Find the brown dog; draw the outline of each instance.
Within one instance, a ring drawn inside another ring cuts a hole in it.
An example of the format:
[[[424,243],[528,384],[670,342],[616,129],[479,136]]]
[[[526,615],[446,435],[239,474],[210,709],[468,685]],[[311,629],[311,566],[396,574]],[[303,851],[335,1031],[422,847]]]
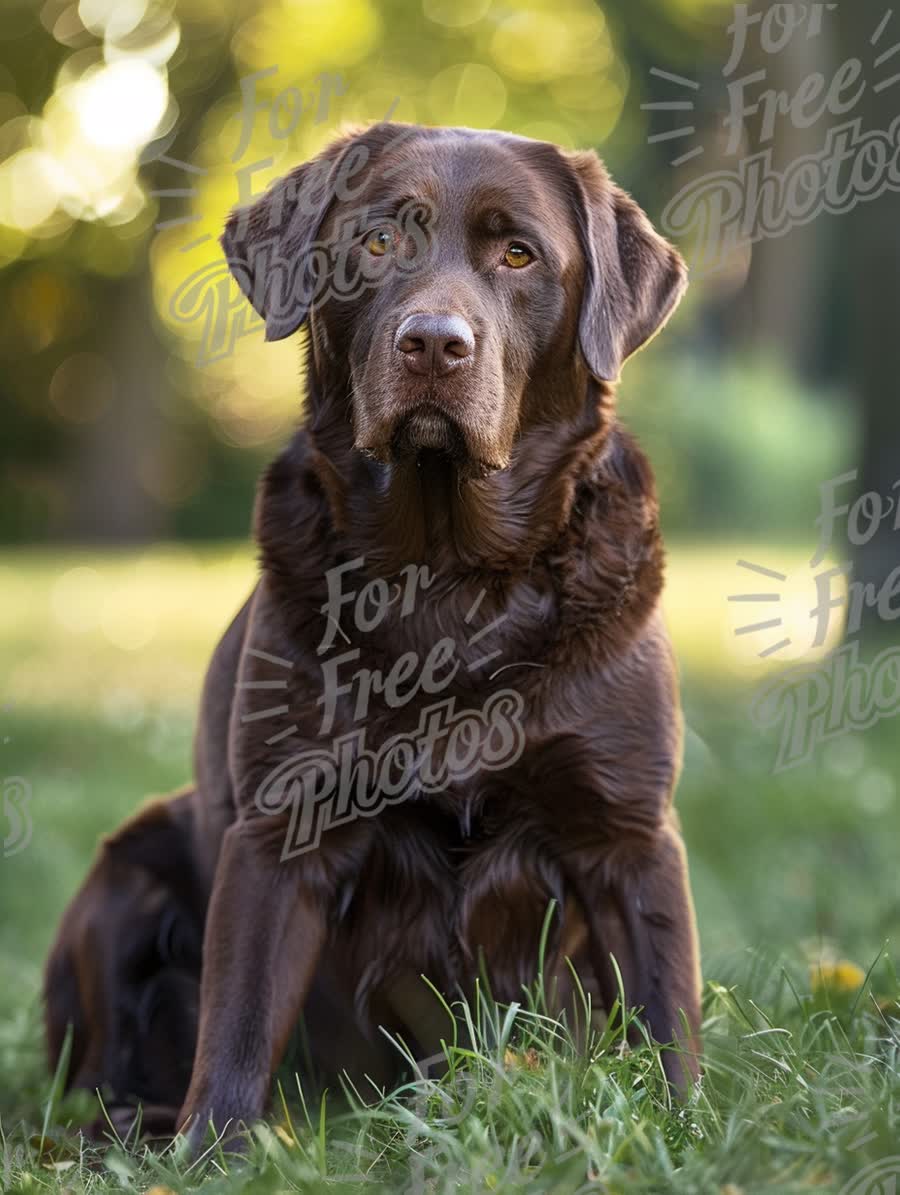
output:
[[[304,424],[261,483],[256,518],[262,578],[217,651],[207,678],[197,752],[197,789],[178,833],[197,898],[172,895],[185,881],[130,852],[127,873],[100,861],[65,922],[46,975],[51,1051],[72,1020],[79,1062],[74,1081],[107,1084],[116,1099],[172,1104],[178,1082],[115,1067],[125,1045],[152,1073],[155,1025],[112,1018],[107,1005],[136,1000],[175,965],[159,948],[145,977],[110,978],[142,933],[129,912],[177,904],[195,934],[205,919],[196,1057],[179,1120],[199,1142],[207,1123],[247,1122],[263,1113],[274,1069],[302,1012],[318,1064],[333,1071],[349,1065],[387,1081],[391,1068],[374,1027],[398,1028],[426,1054],[438,1038],[420,974],[448,993],[469,987],[482,959],[496,997],[510,1000],[537,974],[540,931],[550,900],[559,902],[544,971],[563,978],[568,955],[609,1007],[617,992],[613,957],[654,1038],[680,1046],[663,1054],[670,1081],[682,1087],[697,1070],[699,984],[693,913],[672,797],[680,763],[681,729],[674,667],[659,611],[663,556],[651,469],[614,417],[613,384],[625,359],[657,332],[685,289],[684,263],[594,157],[505,134],[384,124],[344,136],[229,221],[223,240],[230,266],[273,340],[309,324]],[[190,1037],[193,1002],[159,1020]],[[152,835],[164,813],[158,807],[123,833]]]

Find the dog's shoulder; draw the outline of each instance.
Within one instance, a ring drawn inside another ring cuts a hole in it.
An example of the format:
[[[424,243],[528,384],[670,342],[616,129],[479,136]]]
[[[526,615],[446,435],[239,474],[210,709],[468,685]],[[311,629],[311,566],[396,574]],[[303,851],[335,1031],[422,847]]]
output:
[[[580,482],[560,550],[554,554],[563,597],[563,611],[574,612],[579,621],[607,626],[607,635],[623,645],[656,609],[664,580],[664,548],[659,523],[659,508],[651,465],[631,434],[616,422],[609,433],[590,470]]]
[[[254,517],[255,536],[263,569],[273,575],[300,578],[306,573],[321,575],[335,551],[336,528],[319,453],[307,428],[300,427],[287,446],[266,469],[258,487]]]

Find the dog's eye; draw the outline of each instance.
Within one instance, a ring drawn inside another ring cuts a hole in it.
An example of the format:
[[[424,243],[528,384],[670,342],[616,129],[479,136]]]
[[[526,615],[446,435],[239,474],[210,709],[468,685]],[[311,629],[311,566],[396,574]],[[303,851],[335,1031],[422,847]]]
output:
[[[387,229],[378,229],[370,233],[366,241],[366,248],[373,256],[384,256],[392,245],[393,241],[393,235],[391,231]]]
[[[504,254],[504,260],[505,264],[514,269],[523,267],[527,265],[533,260],[533,256],[529,250],[522,245],[517,243],[511,243]]]

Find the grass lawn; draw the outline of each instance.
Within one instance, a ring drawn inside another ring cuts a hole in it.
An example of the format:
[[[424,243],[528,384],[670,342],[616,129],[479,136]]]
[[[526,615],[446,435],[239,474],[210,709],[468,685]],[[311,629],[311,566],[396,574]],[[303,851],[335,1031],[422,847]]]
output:
[[[578,1051],[527,992],[518,1009],[470,1007],[472,1045],[454,1044],[448,1017],[448,1075],[422,1078],[372,1106],[336,1094],[325,1107],[306,1107],[289,1074],[269,1126],[259,1128],[244,1163],[216,1156],[190,1169],[176,1153],[153,1154],[126,1143],[88,1152],[77,1132],[86,1101],[55,1099],[43,1062],[37,1001],[40,969],[57,918],[86,870],[97,839],[151,792],[166,791],[187,779],[196,699],[207,655],[252,583],[254,564],[247,548],[165,548],[116,554],[10,551],[0,554],[0,779],[21,777],[30,788],[29,823],[0,860],[0,1191],[172,1190],[463,1192],[789,1192],[809,1190],[891,1195],[900,1189],[898,982],[892,963],[900,920],[900,749],[895,721],[834,739],[802,767],[773,775],[775,740],[756,729],[749,712],[766,640],[736,635],[735,605],[726,599],[753,586],[735,561],[747,557],[792,577],[784,598],[785,621],[803,619],[810,606],[803,549],[673,544],[666,611],[681,662],[688,735],[678,802],[691,864],[706,979],[705,1078],[687,1106],[671,1106],[653,1049],[626,1049],[617,1023],[587,1051]]]

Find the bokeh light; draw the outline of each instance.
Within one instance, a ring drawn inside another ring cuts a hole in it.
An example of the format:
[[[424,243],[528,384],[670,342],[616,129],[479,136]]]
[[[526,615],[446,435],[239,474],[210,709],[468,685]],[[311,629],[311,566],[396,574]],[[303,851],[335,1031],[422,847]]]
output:
[[[435,122],[462,126],[491,128],[501,123],[507,107],[507,89],[502,78],[489,67],[476,63],[454,65],[439,73],[430,83],[428,93],[430,111],[435,114]]]
[[[24,118],[14,111],[0,127],[0,147],[13,149],[0,164],[0,224],[41,238],[55,235],[73,221],[111,220],[121,224],[137,216],[146,201],[138,182],[139,155],[147,143],[173,126],[179,112],[170,95],[165,65],[179,44],[179,26],[170,14],[148,9],[143,0],[115,5],[93,0],[78,6],[80,34],[95,34],[102,42],[83,46],[70,9],[64,26],[54,23],[54,34],[75,47],[61,62],[41,114]],[[0,102],[0,114],[11,111],[12,105]]]
[[[124,58],[91,73],[75,88],[72,99],[82,135],[91,143],[103,149],[125,151],[141,148],[152,136],[165,112],[168,100],[168,91],[165,77],[144,60]]]
[[[89,423],[96,419],[115,400],[115,377],[109,362],[103,357],[95,353],[84,352],[74,354],[64,359],[55,371],[50,381],[49,392],[50,401],[63,418],[74,423]]]

